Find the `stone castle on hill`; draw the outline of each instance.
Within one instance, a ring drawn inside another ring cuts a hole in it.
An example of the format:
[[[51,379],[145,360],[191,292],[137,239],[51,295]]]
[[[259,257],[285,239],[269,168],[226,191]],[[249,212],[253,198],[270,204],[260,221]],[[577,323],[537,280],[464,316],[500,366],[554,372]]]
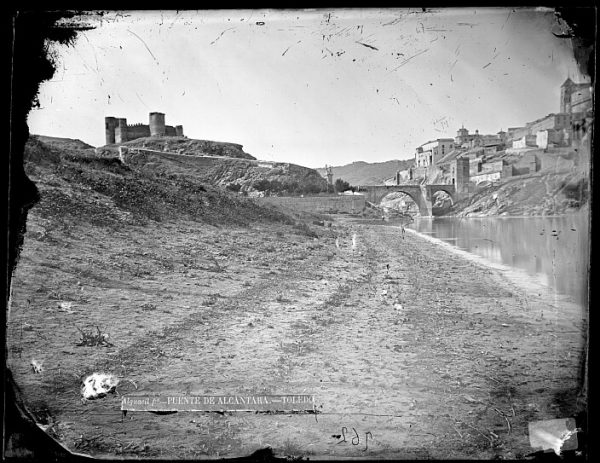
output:
[[[165,125],[165,114],[158,112],[151,112],[149,115],[149,125],[139,123],[128,125],[126,118],[105,117],[105,128],[106,144],[121,143],[143,137],[183,136],[183,126],[179,125],[173,127]]]

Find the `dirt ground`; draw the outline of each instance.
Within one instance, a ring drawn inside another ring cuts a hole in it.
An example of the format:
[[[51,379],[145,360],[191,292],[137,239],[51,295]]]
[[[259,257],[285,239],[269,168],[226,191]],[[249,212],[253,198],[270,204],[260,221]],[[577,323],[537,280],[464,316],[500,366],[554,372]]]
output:
[[[123,223],[121,228],[94,226],[65,219],[60,226],[39,212],[39,204],[30,212],[24,246],[14,277],[11,308],[8,318],[8,363],[30,409],[47,432],[72,450],[99,457],[204,458],[245,456],[260,448],[271,447],[276,455],[316,458],[394,458],[399,459],[523,458],[534,451],[529,444],[527,423],[537,420],[574,417],[586,408],[580,393],[585,314],[568,304],[522,288],[498,271],[464,259],[412,233],[403,234],[395,227],[336,220],[331,227],[314,226],[316,239],[289,225],[218,227],[190,221],[149,222],[145,227]],[[132,411],[121,421],[120,395],[138,393],[219,394],[259,393],[315,395],[319,414],[281,414],[180,412],[166,415]],[[81,401],[80,382],[90,372],[113,373],[121,379],[116,393],[94,401]],[[96,327],[109,335],[110,346],[78,346],[81,328]],[[42,373],[33,373],[32,359],[43,365]],[[19,453],[9,442],[8,452]]]

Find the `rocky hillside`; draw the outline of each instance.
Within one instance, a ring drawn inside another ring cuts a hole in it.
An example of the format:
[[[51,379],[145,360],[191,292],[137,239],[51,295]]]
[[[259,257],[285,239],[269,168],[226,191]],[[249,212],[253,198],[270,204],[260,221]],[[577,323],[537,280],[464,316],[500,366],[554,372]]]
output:
[[[175,174],[201,182],[221,187],[246,195],[290,195],[315,194],[327,191],[327,181],[313,169],[289,163],[257,162],[255,157],[243,151],[242,145],[232,143],[190,139],[186,137],[174,137],[156,138],[148,137],[126,142],[121,145],[130,148],[129,153],[138,153],[134,148],[143,148],[156,151],[141,151],[141,155],[135,154],[128,157],[127,164],[151,174],[164,177]],[[116,157],[118,153],[118,145],[114,144],[95,149],[99,155]],[[202,156],[223,156],[233,160],[208,158]]]
[[[265,192],[269,194],[283,194],[287,195],[308,194],[315,194],[327,191],[326,180],[313,169],[293,164],[283,163],[276,163],[270,167],[257,164],[232,161],[224,161],[215,165],[206,172],[210,175],[211,183],[226,187],[234,191],[240,191],[250,193],[254,191]]]
[[[384,180],[388,179],[394,176],[398,170],[402,171],[408,169],[413,163],[413,159],[407,160],[394,160],[378,163],[368,163],[363,161],[359,161],[342,166],[334,166],[332,169],[334,180],[340,178],[346,181],[352,185],[372,185],[383,184]],[[320,168],[316,170],[323,176],[327,175],[324,168]]]
[[[35,139],[41,142],[50,147],[56,148],[62,150],[93,150],[94,147],[78,139],[74,139],[54,137],[48,136],[38,135],[34,135]]]
[[[121,145],[134,148],[145,148],[155,150],[191,155],[197,155],[202,154],[216,156],[225,156],[234,158],[249,159],[257,159],[244,151],[242,145],[234,143],[192,139],[185,137],[166,137],[162,138],[150,137],[144,137],[120,144]],[[107,145],[98,149],[99,152],[116,153],[119,145]]]
[[[118,160],[118,145],[107,145],[96,149],[78,140],[65,139],[32,135],[28,145],[28,153],[45,152],[43,158],[54,158],[60,153],[59,158],[98,165],[109,165],[134,172],[146,178],[161,181],[197,183],[206,186],[217,187],[246,196],[267,195],[296,195],[321,193],[327,190],[326,180],[313,169],[293,164],[283,163],[258,163],[253,156],[244,152],[241,145],[230,143],[189,139],[184,137],[142,138],[122,144],[130,148],[145,148],[152,151],[131,151],[124,166]],[[203,157],[201,155],[216,156],[223,156],[230,159]]]
[[[24,156],[27,173],[30,177],[44,187],[45,201],[40,205],[41,213],[58,217],[84,218],[87,222],[98,225],[106,225],[122,223],[143,224],[149,220],[160,221],[173,219],[198,221],[209,224],[231,224],[244,225],[258,221],[291,223],[290,218],[268,207],[261,207],[252,201],[202,181],[197,177],[182,174],[166,165],[160,170],[133,168],[124,164],[116,157],[97,154],[90,148],[77,149],[78,144],[68,139],[62,145],[60,139],[53,139],[51,145],[41,141],[40,137],[32,136],[27,143]]]
[[[481,189],[470,198],[456,203],[449,214],[460,216],[482,216],[505,215],[528,216],[560,215],[576,211],[588,205],[590,196],[589,181],[587,175],[580,171],[572,171],[562,173],[542,172],[510,178],[502,182]]]

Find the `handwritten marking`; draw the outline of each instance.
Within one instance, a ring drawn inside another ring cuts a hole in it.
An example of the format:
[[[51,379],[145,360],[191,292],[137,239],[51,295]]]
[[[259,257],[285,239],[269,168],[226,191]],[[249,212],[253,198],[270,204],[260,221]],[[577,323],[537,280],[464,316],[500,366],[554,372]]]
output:
[[[348,427],[341,427],[341,434],[332,434],[332,438],[340,439],[336,444],[340,444],[348,441],[346,439],[346,434],[348,431]],[[357,446],[360,444],[360,436],[357,430],[353,426],[351,429],[353,430],[355,435],[351,441],[352,445]],[[369,437],[372,442],[373,436],[371,432],[368,430],[365,434],[365,447],[363,451],[368,451],[368,445]]]
[[[365,447],[364,451],[368,450],[368,439],[370,435],[371,439],[372,441],[373,439],[372,432],[368,431],[365,434]]]
[[[358,434],[355,428],[352,428],[355,433],[356,436],[352,438],[352,444],[354,445],[358,445],[360,443],[360,439]],[[356,443],[354,442],[355,440],[356,438]]]
[[[347,428],[346,427],[342,427],[341,429],[342,433],[342,440],[341,440],[336,444],[339,444],[343,442],[347,442],[345,436],[345,432],[347,432]]]

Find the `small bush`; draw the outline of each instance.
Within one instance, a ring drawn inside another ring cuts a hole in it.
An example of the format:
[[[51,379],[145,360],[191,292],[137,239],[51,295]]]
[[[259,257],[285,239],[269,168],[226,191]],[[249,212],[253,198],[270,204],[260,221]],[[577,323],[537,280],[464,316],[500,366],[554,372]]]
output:
[[[297,222],[294,227],[295,229],[299,231],[303,234],[309,237],[316,238],[318,237],[317,233],[310,228],[306,223],[301,222]]]
[[[231,183],[226,186],[226,189],[233,192],[239,192],[241,188],[241,185],[239,184]]]
[[[107,333],[103,333],[97,326],[96,331],[89,329],[83,330],[77,327],[76,327],[80,333],[80,342],[76,345],[81,346],[88,346],[92,347],[97,346],[110,347],[114,345],[108,341],[109,336]]]

